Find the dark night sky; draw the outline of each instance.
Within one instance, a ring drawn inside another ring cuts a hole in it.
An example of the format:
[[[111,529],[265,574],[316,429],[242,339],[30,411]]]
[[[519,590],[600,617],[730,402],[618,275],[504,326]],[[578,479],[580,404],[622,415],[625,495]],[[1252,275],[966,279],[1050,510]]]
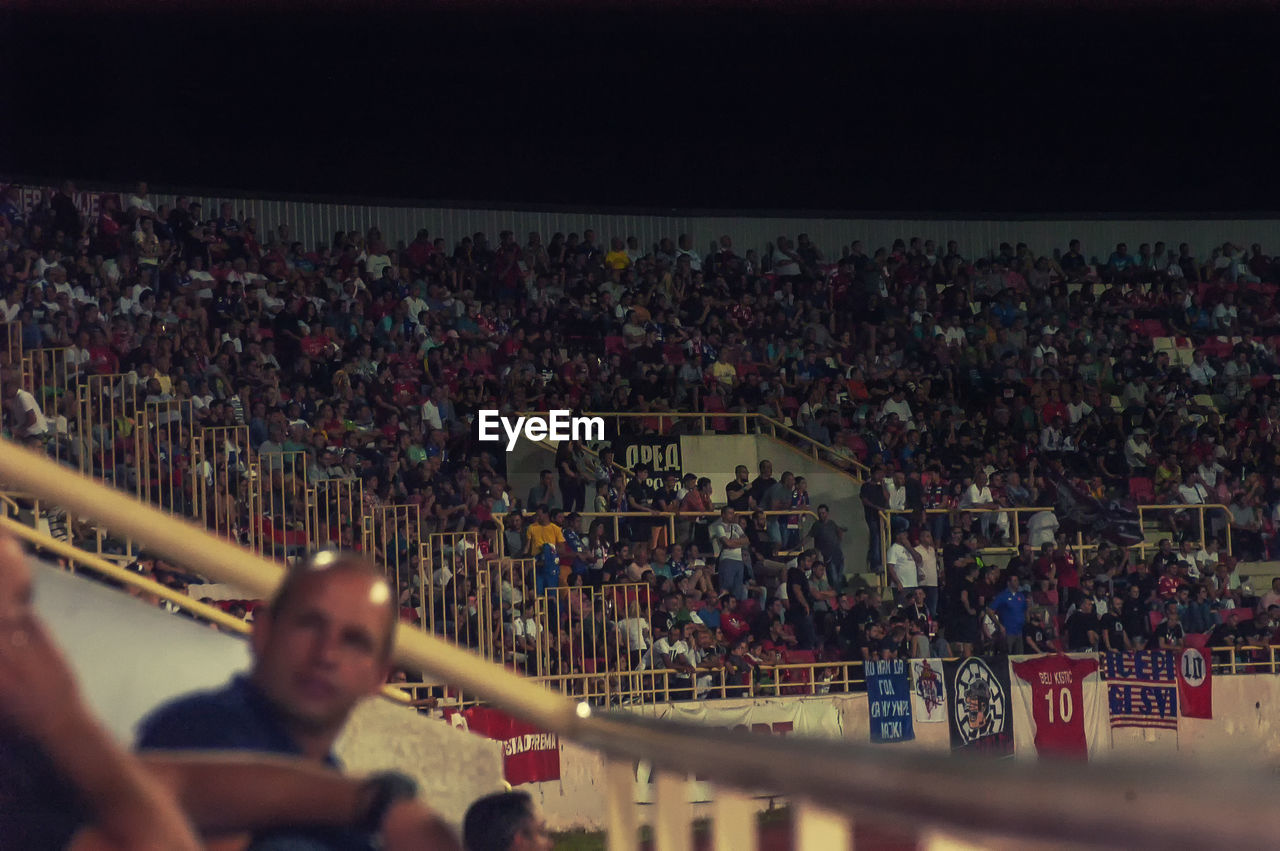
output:
[[[961,3],[909,4],[909,11],[764,7],[687,11],[693,4],[640,11],[486,6],[482,11],[415,12],[400,3],[370,11],[223,11],[177,14],[148,11],[8,14],[1,20],[0,173],[120,180],[148,177],[155,186],[247,188],[262,192],[654,208],[968,212],[1211,211],[1280,210],[1276,155],[1280,129],[1280,16],[1256,5],[1213,14],[1140,5],[1128,11],[953,11]]]

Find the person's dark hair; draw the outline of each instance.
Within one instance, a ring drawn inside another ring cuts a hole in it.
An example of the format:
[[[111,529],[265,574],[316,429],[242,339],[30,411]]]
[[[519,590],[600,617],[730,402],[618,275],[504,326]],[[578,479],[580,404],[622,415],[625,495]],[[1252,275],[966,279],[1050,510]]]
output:
[[[274,622],[284,612],[312,577],[323,575],[331,575],[339,571],[353,573],[381,582],[387,587],[388,618],[380,655],[385,659],[390,657],[393,649],[395,632],[399,619],[398,602],[393,588],[387,583],[384,572],[373,563],[356,554],[326,550],[318,553],[288,570],[268,605],[268,611]]]
[[[466,851],[507,851],[527,822],[533,817],[532,798],[527,792],[513,791],[493,794],[478,799],[469,808],[463,820],[463,844]]]

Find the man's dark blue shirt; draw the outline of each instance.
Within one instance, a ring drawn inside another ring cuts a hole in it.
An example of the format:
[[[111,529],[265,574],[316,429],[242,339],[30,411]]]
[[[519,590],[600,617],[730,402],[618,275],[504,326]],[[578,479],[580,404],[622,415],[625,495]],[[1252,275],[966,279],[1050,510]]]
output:
[[[225,688],[178,698],[152,712],[140,725],[137,746],[139,750],[194,750],[251,751],[302,757],[302,749],[285,728],[279,712],[257,686],[246,676],[236,676]],[[377,847],[373,837],[352,830],[332,829],[291,829],[255,835],[251,848],[255,851],[316,851],[363,851]],[[325,764],[337,770],[342,766],[332,753],[326,756]]]

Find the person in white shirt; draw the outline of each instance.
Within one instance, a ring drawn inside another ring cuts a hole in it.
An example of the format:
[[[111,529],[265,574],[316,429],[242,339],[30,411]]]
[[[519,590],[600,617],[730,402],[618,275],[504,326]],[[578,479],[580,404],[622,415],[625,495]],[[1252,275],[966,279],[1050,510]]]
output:
[[[1223,376],[1227,383],[1227,390],[1237,397],[1242,396],[1250,389],[1252,370],[1248,360],[1248,354],[1244,351],[1238,351],[1236,357],[1224,366]]]
[[[1216,486],[1219,473],[1225,472],[1225,468],[1214,458],[1211,458],[1206,461],[1199,464],[1196,471],[1205,487],[1210,489]]]
[[[31,393],[22,387],[16,378],[7,377],[3,385],[3,395],[9,414],[10,431],[18,438],[43,438],[49,431],[49,424],[36,399]]]
[[[999,508],[988,485],[988,475],[985,470],[979,469],[973,482],[962,495],[959,507],[962,510]],[[1008,528],[1007,513],[984,512],[978,517],[984,536],[991,538],[991,527],[996,525],[1007,538]]]
[[[904,390],[900,387],[895,387],[890,398],[884,402],[881,413],[881,420],[886,419],[890,413],[897,413],[900,423],[906,423],[912,421],[912,411],[910,405],[905,399]]]
[[[681,234],[678,240],[678,248],[676,252],[677,258],[682,257],[688,258],[691,271],[696,272],[702,271],[702,260],[698,252],[693,248],[691,235],[686,234]]]
[[[890,547],[887,559],[889,567],[889,578],[897,594],[897,601],[900,606],[919,585],[918,565],[922,558],[919,552],[910,546],[907,531],[903,530],[897,533],[894,543]]]
[[[1203,351],[1197,350],[1193,355],[1193,363],[1188,366],[1188,374],[1193,384],[1201,388],[1211,388],[1218,373],[1208,361]]]
[[[1047,510],[1034,513],[1028,521],[1027,536],[1027,541],[1034,549],[1038,550],[1046,543],[1053,543],[1056,539],[1056,533],[1060,523],[1053,510]]]
[[[1212,315],[1214,328],[1222,335],[1231,336],[1235,334],[1238,329],[1238,309],[1234,303],[1234,295],[1228,291],[1222,294],[1221,300],[1215,307]]]
[[[1178,496],[1181,503],[1188,505],[1201,505],[1206,503],[1208,499],[1208,491],[1196,472],[1189,472],[1185,475],[1183,484],[1177,487]],[[1179,523],[1197,525],[1198,515],[1187,510],[1175,511],[1175,518]],[[1215,512],[1206,512],[1206,517],[1212,523]]]
[[[628,616],[617,623],[618,630],[624,639],[627,650],[631,656],[632,666],[635,670],[644,670],[648,665],[651,633],[649,621],[641,615],[638,602],[633,601],[630,605]]]
[[[1151,462],[1152,449],[1147,441],[1147,434],[1145,429],[1139,428],[1134,430],[1124,447],[1124,451],[1126,462],[1132,471],[1136,472],[1149,467]]]
[[[1079,424],[1081,420],[1093,414],[1094,408],[1084,401],[1082,394],[1077,390],[1072,394],[1072,399],[1067,406],[1071,426]]]
[[[920,531],[919,542],[914,549],[919,556],[917,567],[918,586],[924,590],[926,605],[931,615],[937,615],[938,589],[939,584],[938,569],[938,553],[931,532],[927,529]]]

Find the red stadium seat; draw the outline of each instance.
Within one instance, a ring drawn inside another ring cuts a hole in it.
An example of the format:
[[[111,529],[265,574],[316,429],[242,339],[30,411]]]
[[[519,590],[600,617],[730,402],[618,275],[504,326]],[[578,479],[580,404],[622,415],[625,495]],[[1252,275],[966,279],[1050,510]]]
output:
[[[625,354],[627,350],[624,337],[619,336],[606,336],[604,339],[604,347],[607,355],[618,354]]]
[[[686,362],[686,358],[683,346],[678,343],[666,343],[663,348],[664,357],[667,363],[673,366],[678,366],[682,365]]]
[[[1208,648],[1209,635],[1204,633],[1187,633],[1185,636],[1185,646],[1189,648],[1202,649]]]

